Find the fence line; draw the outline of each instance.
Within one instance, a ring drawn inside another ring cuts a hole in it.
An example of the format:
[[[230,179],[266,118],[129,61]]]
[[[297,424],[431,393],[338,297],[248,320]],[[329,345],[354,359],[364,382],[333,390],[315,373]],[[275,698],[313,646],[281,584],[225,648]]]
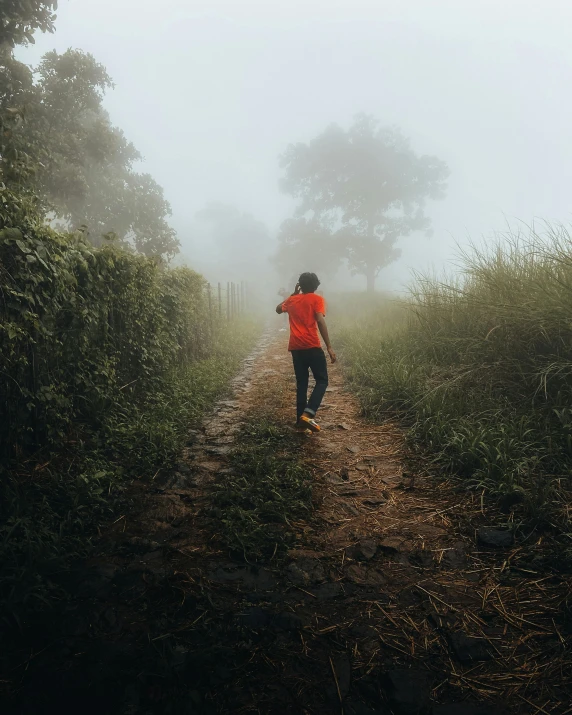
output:
[[[247,313],[249,305],[249,295],[248,284],[245,280],[239,283],[227,282],[226,290],[219,281],[215,291],[209,282],[207,285],[208,303],[209,313],[211,317],[211,322],[214,315],[218,315],[218,317],[229,321],[234,320]]]

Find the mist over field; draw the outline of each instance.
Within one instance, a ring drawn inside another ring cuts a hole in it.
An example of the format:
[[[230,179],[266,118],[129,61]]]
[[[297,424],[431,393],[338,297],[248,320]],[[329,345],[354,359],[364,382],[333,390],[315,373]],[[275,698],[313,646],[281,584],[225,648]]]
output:
[[[99,715],[333,715],[569,715],[572,711],[572,232],[570,221],[572,174],[572,3],[561,0],[53,0],[0,0],[0,712]]]
[[[252,254],[272,256],[282,222],[292,216],[296,201],[278,190],[281,169],[278,160],[289,144],[308,143],[334,122],[346,130],[360,111],[375,116],[382,126],[398,126],[417,154],[437,156],[451,169],[444,200],[427,202],[425,211],[432,223],[432,238],[419,231],[397,241],[403,255],[381,271],[377,287],[394,290],[409,281],[410,270],[440,269],[450,261],[457,242],[478,241],[517,219],[529,223],[536,218],[567,222],[569,218],[572,101],[567,90],[572,81],[572,51],[566,34],[572,20],[572,6],[563,2],[458,2],[409,0],[405,2],[327,2],[320,0],[286,3],[167,0],[159,6],[149,0],[60,2],[55,34],[36,34],[36,44],[16,50],[19,59],[35,65],[46,51],[81,47],[105,66],[116,86],[105,95],[103,105],[144,157],[143,166],[163,188],[174,212],[171,221],[181,243],[177,259],[223,282],[225,260],[209,226],[195,216],[211,201],[223,204],[262,223],[268,231],[264,242],[245,247]],[[351,277],[342,267],[335,286],[365,288],[364,276]],[[273,269],[263,260],[251,279]],[[273,275],[269,282],[277,286],[282,280]]]

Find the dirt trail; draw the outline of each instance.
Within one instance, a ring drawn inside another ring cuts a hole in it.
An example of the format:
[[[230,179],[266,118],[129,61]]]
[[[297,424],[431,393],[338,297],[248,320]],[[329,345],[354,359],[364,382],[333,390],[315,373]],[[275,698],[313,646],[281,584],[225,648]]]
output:
[[[62,608],[63,633],[48,632],[22,679],[22,712],[37,712],[37,703],[56,704],[62,713],[81,705],[84,712],[160,713],[295,713],[363,715],[388,712],[481,715],[497,712],[564,713],[572,711],[569,684],[572,679],[571,654],[566,648],[572,629],[565,599],[568,585],[562,577],[534,567],[543,544],[513,545],[505,531],[480,532],[481,540],[507,539],[504,547],[477,546],[476,529],[505,517],[483,513],[479,499],[424,474],[405,472],[402,431],[395,424],[372,425],[361,419],[356,399],[345,390],[340,367],[335,365],[320,417],[323,431],[309,438],[298,437],[303,459],[314,476],[314,511],[310,520],[295,524],[300,544],[282,565],[255,566],[230,560],[215,533],[209,515],[212,486],[223,471],[245,418],[262,410],[284,423],[292,423],[295,386],[284,332],[265,336],[234,384],[235,396],[220,403],[202,431],[193,433],[177,470],[133,489],[131,506],[103,537],[99,556],[77,570],[79,598]]]

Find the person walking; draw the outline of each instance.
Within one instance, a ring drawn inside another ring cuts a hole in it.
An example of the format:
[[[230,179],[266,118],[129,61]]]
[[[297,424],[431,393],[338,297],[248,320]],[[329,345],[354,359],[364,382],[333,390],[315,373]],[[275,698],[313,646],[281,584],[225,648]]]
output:
[[[288,350],[291,352],[297,387],[296,393],[297,425],[302,428],[317,432],[321,429],[315,418],[328,385],[328,373],[326,357],[321,345],[319,334],[321,335],[332,363],[336,362],[336,355],[331,345],[325,319],[325,300],[315,293],[320,283],[315,273],[301,273],[293,293],[276,307],[276,314],[288,313],[290,332]],[[315,386],[308,400],[309,371],[311,371],[315,381]]]

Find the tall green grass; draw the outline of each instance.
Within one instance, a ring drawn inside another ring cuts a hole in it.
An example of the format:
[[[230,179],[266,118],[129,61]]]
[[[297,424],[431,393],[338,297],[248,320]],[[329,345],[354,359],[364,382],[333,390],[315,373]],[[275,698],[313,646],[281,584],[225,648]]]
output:
[[[384,303],[362,310],[361,318],[341,326],[343,350],[350,380],[356,385],[366,414],[378,419],[389,411],[398,411],[407,421],[411,441],[422,444],[443,470],[462,476],[469,487],[487,490],[499,497],[505,505],[520,503],[521,515],[567,534],[571,531],[567,504],[570,495],[572,460],[572,237],[566,227],[548,227],[541,233],[501,235],[492,247],[472,248],[461,255],[459,272],[452,281],[418,276],[406,301]]]

